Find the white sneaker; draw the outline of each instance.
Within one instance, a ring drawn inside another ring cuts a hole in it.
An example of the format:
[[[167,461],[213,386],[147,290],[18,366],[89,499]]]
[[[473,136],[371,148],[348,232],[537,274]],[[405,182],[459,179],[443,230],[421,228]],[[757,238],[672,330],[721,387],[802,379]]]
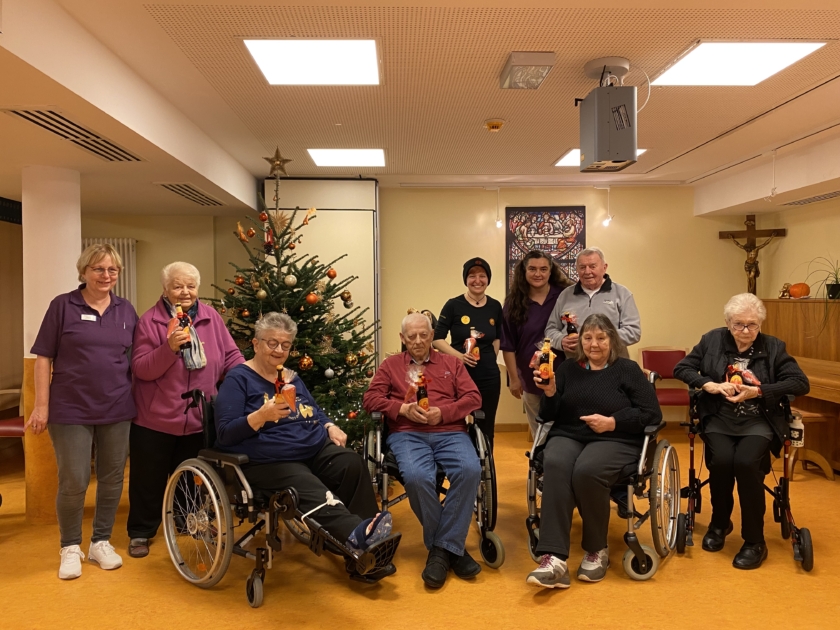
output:
[[[610,563],[609,561],[608,548],[606,547],[596,553],[587,553],[584,557],[577,573],[578,579],[582,581],[597,582],[603,580],[606,575],[606,571]]]
[[[58,575],[59,579],[66,580],[74,579],[80,577],[82,572],[81,561],[85,557],[78,544],[64,547],[60,551],[61,561]]]
[[[99,564],[100,568],[107,570],[115,569],[122,566],[122,558],[116,553],[114,548],[109,541],[99,541],[90,545],[88,556],[89,561],[94,562]]]
[[[569,588],[570,584],[569,574],[566,562],[550,554],[543,554],[539,567],[528,575],[525,583],[546,588]]]

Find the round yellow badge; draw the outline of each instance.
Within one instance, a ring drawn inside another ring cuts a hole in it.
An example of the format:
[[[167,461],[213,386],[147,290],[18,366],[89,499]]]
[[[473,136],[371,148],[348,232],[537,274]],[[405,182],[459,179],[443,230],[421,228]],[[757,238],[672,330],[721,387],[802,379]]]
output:
[[[470,319],[469,316],[465,315],[461,317],[461,320],[462,324],[468,324],[470,323]]]
[[[495,325],[495,321],[492,317],[489,321],[490,325],[493,326]]]

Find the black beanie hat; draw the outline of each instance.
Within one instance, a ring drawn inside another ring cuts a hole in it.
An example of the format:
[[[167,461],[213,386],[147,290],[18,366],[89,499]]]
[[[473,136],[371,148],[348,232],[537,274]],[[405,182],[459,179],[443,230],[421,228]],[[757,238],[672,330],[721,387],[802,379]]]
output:
[[[475,267],[481,267],[486,273],[489,285],[492,275],[489,264],[483,258],[472,258],[463,264],[463,283],[466,285],[469,270]]]

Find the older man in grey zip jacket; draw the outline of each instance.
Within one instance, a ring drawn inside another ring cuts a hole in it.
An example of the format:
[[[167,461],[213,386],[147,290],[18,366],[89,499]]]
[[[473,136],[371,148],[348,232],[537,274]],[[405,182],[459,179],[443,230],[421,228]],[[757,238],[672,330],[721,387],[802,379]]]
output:
[[[639,342],[641,335],[640,317],[632,294],[627,288],[612,281],[607,272],[607,264],[602,250],[596,247],[589,247],[577,255],[576,264],[579,280],[574,286],[566,288],[560,295],[548,321],[545,336],[551,339],[552,348],[564,350],[567,356],[573,356],[578,340],[578,333],[566,334],[566,322],[562,319],[564,312],[569,312],[576,320],[579,327],[589,314],[598,313],[606,315],[618,329],[618,333],[625,346],[621,354],[625,357],[629,357],[626,347]]]

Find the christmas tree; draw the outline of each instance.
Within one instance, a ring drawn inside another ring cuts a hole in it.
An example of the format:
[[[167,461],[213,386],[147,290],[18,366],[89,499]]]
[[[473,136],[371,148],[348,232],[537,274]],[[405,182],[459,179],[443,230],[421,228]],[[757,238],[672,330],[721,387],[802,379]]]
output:
[[[298,372],[324,413],[348,434],[348,444],[360,445],[367,419],[360,403],[377,362],[373,340],[377,324],[364,322],[366,310],[355,307],[348,287],[357,277],[340,278],[336,266],[346,253],[327,263],[322,263],[317,257],[294,253],[304,236],[304,230],[317,218],[316,209],[280,209],[278,198],[280,173],[285,174],[285,162],[278,150],[272,158],[266,158],[272,166],[271,173],[275,178],[274,210],[268,210],[261,197],[259,214],[247,217],[251,225],[244,230],[240,220],[234,233],[248,253],[249,266],[243,267],[230,263],[235,268],[234,278],[226,280],[228,287],[213,285],[223,296],[210,301],[226,319],[228,329],[247,360],[254,356],[251,341],[254,335],[254,324],[265,313],[274,311],[289,314],[298,326],[298,333],[286,367]],[[343,304],[340,313],[335,308],[336,302]]]

